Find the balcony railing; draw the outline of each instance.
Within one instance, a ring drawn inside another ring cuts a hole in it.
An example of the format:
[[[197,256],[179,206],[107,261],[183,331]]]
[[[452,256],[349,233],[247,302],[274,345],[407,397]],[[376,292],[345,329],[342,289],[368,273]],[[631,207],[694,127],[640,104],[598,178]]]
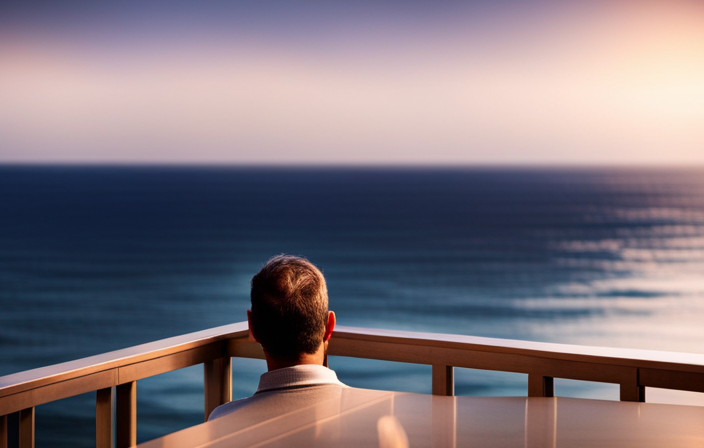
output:
[[[553,378],[561,378],[619,384],[621,401],[645,401],[645,387],[704,392],[704,355],[679,353],[555,344],[453,335],[340,327],[335,332],[327,353],[332,355],[432,365],[432,393],[438,395],[454,395],[454,367],[502,371],[528,374],[528,396],[549,397],[554,395]],[[122,448],[136,445],[136,381],[197,364],[204,364],[205,400],[205,419],[217,405],[230,401],[232,380],[231,357],[264,358],[261,348],[247,339],[247,322],[241,322],[64,363],[0,377],[0,448],[8,448],[8,433],[12,431],[19,435],[19,447],[24,448],[34,447],[34,408],[39,405],[88,392],[96,391],[96,446]],[[10,429],[9,420],[18,426]],[[13,420],[8,416],[17,413]]]

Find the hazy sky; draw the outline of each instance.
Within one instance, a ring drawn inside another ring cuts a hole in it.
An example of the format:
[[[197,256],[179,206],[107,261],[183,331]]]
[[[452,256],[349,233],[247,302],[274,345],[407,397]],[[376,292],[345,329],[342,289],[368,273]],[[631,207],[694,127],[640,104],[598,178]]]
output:
[[[59,2],[3,2],[0,8],[0,162],[77,162],[445,164],[704,164],[704,1],[655,1],[382,1],[122,2],[106,5],[70,0]]]

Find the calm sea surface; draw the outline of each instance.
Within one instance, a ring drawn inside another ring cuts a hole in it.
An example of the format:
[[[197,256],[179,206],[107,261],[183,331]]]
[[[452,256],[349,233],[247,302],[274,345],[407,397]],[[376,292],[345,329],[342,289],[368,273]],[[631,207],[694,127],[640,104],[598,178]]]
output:
[[[342,325],[464,334],[516,339],[704,353],[704,170],[415,169],[72,167],[0,167],[0,376],[246,319],[250,278],[270,256],[281,253],[302,254],[322,268],[328,281],[331,305]],[[138,438],[145,440],[203,421],[202,368],[198,366],[138,382]],[[37,446],[92,446],[94,438],[94,393],[37,407]],[[331,363],[342,380],[352,386],[430,392],[430,367],[332,358]],[[457,374],[458,395],[526,395],[526,379],[524,375],[461,370]],[[234,397],[251,395],[265,366],[262,361],[234,361]],[[557,394],[617,399],[618,391],[613,386],[563,381],[557,383]]]

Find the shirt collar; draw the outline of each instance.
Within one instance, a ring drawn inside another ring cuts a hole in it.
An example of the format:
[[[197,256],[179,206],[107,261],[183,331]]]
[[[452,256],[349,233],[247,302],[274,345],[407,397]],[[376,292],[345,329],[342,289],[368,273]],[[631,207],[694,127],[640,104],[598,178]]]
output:
[[[268,390],[288,388],[312,385],[326,384],[345,385],[338,380],[336,373],[332,370],[322,365],[306,364],[273,370],[261,375],[259,384],[256,393]]]

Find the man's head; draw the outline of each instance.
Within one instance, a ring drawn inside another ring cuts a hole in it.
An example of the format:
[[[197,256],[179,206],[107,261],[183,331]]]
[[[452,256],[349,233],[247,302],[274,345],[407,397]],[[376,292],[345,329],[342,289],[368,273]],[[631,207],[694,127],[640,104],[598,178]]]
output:
[[[250,329],[253,336],[262,346],[268,356],[283,361],[295,362],[309,355],[315,355],[329,338],[334,326],[334,315],[328,311],[328,298],[325,280],[321,272],[314,265],[304,258],[287,255],[280,255],[273,258],[251,279],[251,310],[249,314]]]

